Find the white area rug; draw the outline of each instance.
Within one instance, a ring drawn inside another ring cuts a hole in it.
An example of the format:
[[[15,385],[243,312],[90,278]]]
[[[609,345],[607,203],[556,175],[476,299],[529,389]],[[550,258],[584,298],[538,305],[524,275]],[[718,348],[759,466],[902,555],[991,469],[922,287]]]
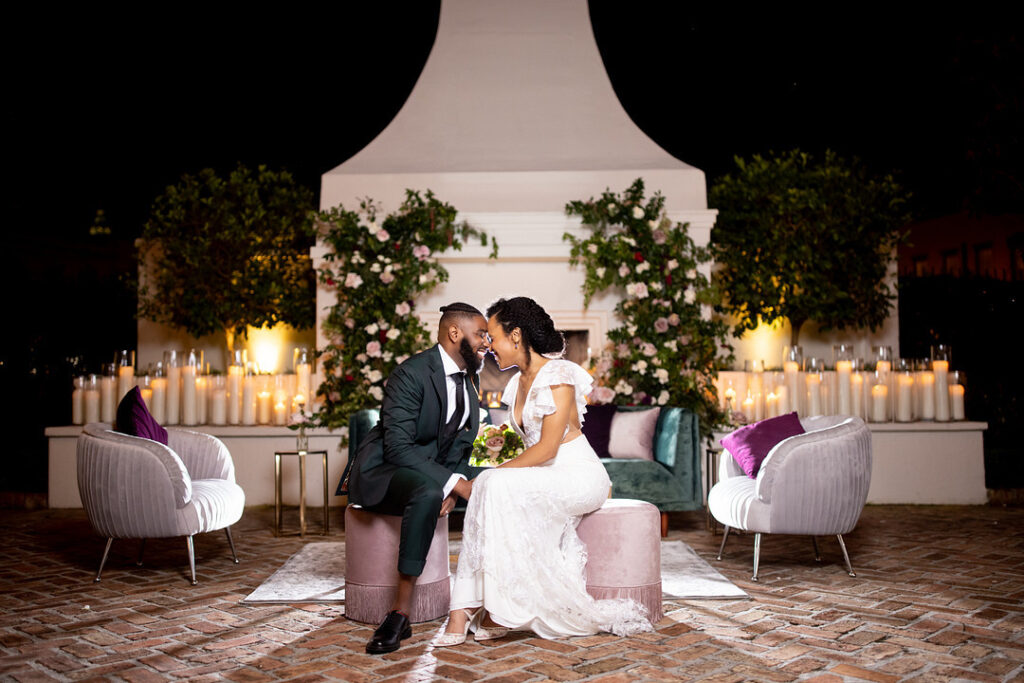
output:
[[[292,603],[344,603],[344,542],[311,542],[287,560],[285,564],[243,600],[243,604]],[[691,548],[681,541],[663,541],[661,553],[663,596],[664,600],[731,599],[748,597],[746,593],[734,585],[695,553]],[[453,541],[449,546],[453,562],[459,551],[459,544]]]

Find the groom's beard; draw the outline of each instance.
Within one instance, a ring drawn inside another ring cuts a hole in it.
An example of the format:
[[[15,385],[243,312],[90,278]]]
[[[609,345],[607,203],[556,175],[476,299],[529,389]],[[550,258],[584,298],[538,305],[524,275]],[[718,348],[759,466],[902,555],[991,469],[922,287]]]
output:
[[[481,367],[482,361],[465,337],[460,342],[459,352],[466,365],[467,374],[477,374]]]

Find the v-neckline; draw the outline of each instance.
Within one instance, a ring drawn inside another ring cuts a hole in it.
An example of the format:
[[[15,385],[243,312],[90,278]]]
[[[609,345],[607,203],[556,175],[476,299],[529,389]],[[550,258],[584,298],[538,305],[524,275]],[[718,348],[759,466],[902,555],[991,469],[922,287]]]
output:
[[[541,367],[537,372],[532,381],[524,397],[518,420],[515,414],[515,403],[518,403],[519,389],[517,380],[516,394],[512,407],[512,419],[516,424],[522,434],[525,434],[525,425],[523,421],[523,415],[525,412],[525,405],[540,374],[551,360],[549,359]],[[523,373],[520,370],[520,375]]]

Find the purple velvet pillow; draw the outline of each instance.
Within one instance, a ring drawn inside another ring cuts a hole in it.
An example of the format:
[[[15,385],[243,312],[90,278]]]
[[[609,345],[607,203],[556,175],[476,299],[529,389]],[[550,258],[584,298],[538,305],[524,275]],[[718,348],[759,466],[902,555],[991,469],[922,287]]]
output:
[[[755,478],[763,461],[774,446],[786,438],[806,432],[799,422],[796,411],[787,414],[765,420],[739,428],[726,437],[720,442],[749,477]]]
[[[168,446],[168,433],[152,416],[146,406],[138,387],[134,387],[124,397],[119,404],[116,415],[115,430],[128,435],[150,439]]]
[[[597,455],[602,458],[610,458],[609,449],[611,423],[616,411],[616,405],[588,405],[582,428],[582,432]]]

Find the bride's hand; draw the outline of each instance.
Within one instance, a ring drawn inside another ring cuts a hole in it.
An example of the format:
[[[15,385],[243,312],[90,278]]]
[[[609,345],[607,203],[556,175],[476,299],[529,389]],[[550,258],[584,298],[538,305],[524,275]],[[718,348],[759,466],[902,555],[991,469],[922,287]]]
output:
[[[453,510],[458,496],[454,492],[443,500],[439,517],[445,517]]]

